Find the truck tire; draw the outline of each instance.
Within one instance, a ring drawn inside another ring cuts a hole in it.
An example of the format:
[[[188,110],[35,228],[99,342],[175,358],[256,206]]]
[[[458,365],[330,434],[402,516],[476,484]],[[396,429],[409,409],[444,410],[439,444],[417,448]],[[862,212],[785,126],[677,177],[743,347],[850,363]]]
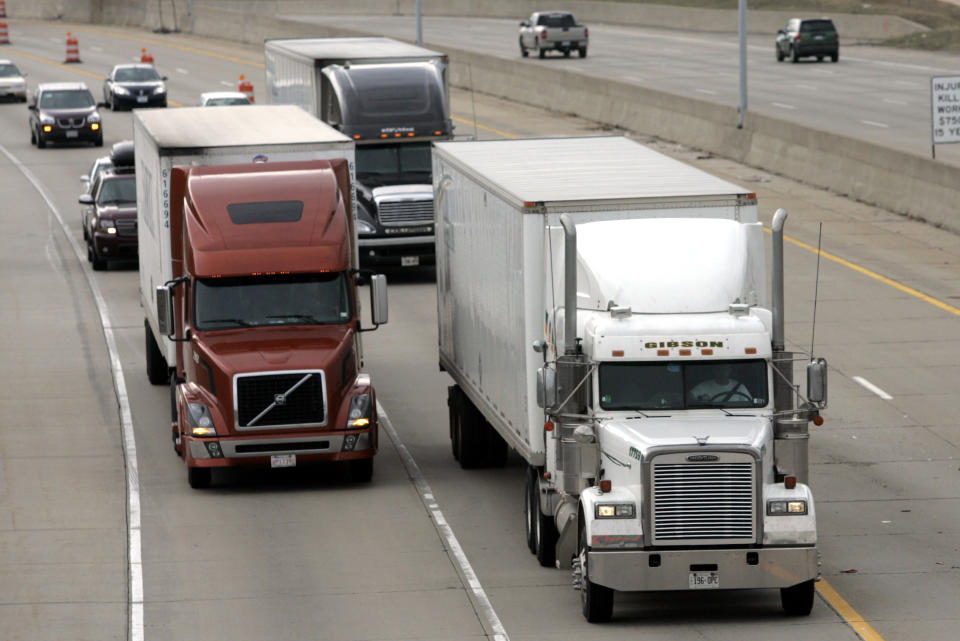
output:
[[[546,50],[538,46],[538,55],[540,59],[546,58],[545,57]]]
[[[522,57],[528,57],[529,53],[527,49],[523,46],[522,38],[519,39],[519,44],[520,52]]]
[[[352,482],[359,483],[369,483],[372,478],[374,465],[373,464],[374,460],[373,456],[368,458],[347,461],[347,471],[348,477]]]
[[[582,58],[586,58],[587,56],[587,47],[581,47],[578,49],[579,57]]]
[[[507,460],[509,449],[507,443],[497,431],[484,419],[484,424],[487,440],[487,447],[485,464],[490,467],[501,468],[505,466]]]
[[[204,489],[210,486],[212,478],[212,473],[211,468],[203,467],[188,467],[188,481],[191,488],[196,489]]]
[[[538,473],[536,468],[532,466],[527,466],[526,470],[524,490],[524,504],[525,532],[528,549],[532,554],[536,554],[536,538],[535,534],[538,509],[538,498],[535,491]]]
[[[815,583],[812,579],[791,587],[785,588],[781,588],[781,601],[782,607],[786,614],[793,616],[808,616],[811,612],[813,605],[815,589]]]
[[[835,52],[831,54],[831,62],[835,63],[838,62],[839,56],[839,52]]]
[[[614,591],[610,588],[594,584],[589,580],[589,569],[587,561],[587,552],[588,548],[586,544],[585,529],[582,524],[583,518],[581,513],[578,529],[578,552],[581,571],[580,592],[583,615],[589,623],[601,623],[608,622],[612,616],[614,597]]]
[[[149,382],[154,385],[171,384],[169,369],[165,357],[160,350],[153,335],[147,319],[144,320],[145,334],[146,364],[146,371]],[[177,418],[174,413],[174,420]]]
[[[563,50],[563,52],[564,58],[569,58],[571,53],[572,52],[568,49]]]
[[[536,487],[533,507],[536,513],[535,544],[535,551],[539,564],[544,567],[555,567],[556,559],[556,545],[559,535],[555,524],[552,515],[544,515],[540,509],[539,504],[541,475],[537,471],[536,478]]]
[[[463,469],[473,469],[481,467],[485,464],[488,457],[487,453],[486,422],[483,416],[468,397],[458,388],[456,431],[457,452],[456,457]]]

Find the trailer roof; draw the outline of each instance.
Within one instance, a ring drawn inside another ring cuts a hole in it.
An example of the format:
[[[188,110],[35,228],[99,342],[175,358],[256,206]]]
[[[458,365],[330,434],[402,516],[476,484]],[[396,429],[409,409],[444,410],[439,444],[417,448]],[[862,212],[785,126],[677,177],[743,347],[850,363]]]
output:
[[[491,182],[500,195],[520,206],[528,202],[545,203],[562,202],[626,200],[694,196],[736,196],[749,191],[621,136],[477,141],[434,142],[434,147],[456,167],[482,180]]]
[[[249,106],[193,107],[144,110],[134,110],[134,117],[161,148],[184,150],[194,149],[199,151],[212,147],[236,147],[261,145],[300,144],[351,141],[351,139],[297,107],[289,105],[253,105]]]
[[[444,54],[414,45],[384,37],[352,37],[348,38],[325,38],[279,39],[267,40],[265,46],[269,49],[278,49],[305,58],[317,60],[379,60],[397,58],[422,58],[443,56]]]

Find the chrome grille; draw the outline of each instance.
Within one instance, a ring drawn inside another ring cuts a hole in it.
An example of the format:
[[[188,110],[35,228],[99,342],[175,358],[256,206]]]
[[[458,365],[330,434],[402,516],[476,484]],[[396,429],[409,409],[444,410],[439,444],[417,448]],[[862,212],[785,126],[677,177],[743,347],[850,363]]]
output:
[[[81,117],[82,118],[58,118],[57,121],[59,127],[64,128],[79,128],[83,126],[85,122],[85,118]]]
[[[434,219],[432,198],[427,200],[410,200],[382,201],[378,202],[380,223],[384,225],[391,226],[432,224]]]
[[[137,236],[137,220],[125,219],[115,221],[118,236]]]
[[[653,507],[653,544],[679,545],[713,541],[725,543],[749,543],[755,541],[755,464],[751,462],[684,463],[652,463]]]
[[[312,427],[326,425],[326,408],[325,381],[323,371],[309,371],[283,372],[237,375],[234,380],[235,406],[235,422],[237,430],[246,431],[295,427]]]

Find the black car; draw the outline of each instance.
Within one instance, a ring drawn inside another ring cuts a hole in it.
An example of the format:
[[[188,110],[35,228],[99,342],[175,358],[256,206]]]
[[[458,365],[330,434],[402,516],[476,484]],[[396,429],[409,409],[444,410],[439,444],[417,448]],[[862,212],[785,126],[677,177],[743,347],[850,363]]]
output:
[[[97,108],[103,105],[97,103],[84,83],[72,82],[70,83],[41,83],[37,88],[28,107],[30,111],[29,124],[31,135],[31,142],[39,148],[44,148],[48,142],[72,142],[86,141],[98,146],[103,146],[103,134],[100,114]]]
[[[87,242],[88,258],[94,270],[105,270],[110,259],[136,259],[138,254],[137,208],[133,145],[130,140],[114,144],[111,154],[112,166],[102,169],[92,181],[90,192],[79,197],[85,238]]]
[[[789,20],[785,28],[778,31],[775,44],[777,61],[781,62],[788,56],[795,64],[802,57],[816,56],[818,61],[822,61],[828,55],[834,63],[839,60],[839,46],[837,30],[832,20],[826,18],[806,19],[794,18]]]
[[[123,107],[167,107],[167,101],[166,76],[160,76],[152,64],[121,64],[115,66],[107,77],[103,86],[103,93],[104,101],[115,111]]]

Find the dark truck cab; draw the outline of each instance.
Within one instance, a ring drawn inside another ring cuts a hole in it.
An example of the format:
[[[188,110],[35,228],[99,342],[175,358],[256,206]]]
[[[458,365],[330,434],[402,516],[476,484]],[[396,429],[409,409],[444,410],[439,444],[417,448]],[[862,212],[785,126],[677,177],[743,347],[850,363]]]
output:
[[[386,38],[333,38],[329,39],[267,40],[266,47],[268,101],[283,104],[297,104],[355,141],[356,150],[357,228],[360,265],[401,266],[431,265],[435,263],[433,196],[431,169],[431,141],[451,138],[453,126],[449,113],[447,56]]]

